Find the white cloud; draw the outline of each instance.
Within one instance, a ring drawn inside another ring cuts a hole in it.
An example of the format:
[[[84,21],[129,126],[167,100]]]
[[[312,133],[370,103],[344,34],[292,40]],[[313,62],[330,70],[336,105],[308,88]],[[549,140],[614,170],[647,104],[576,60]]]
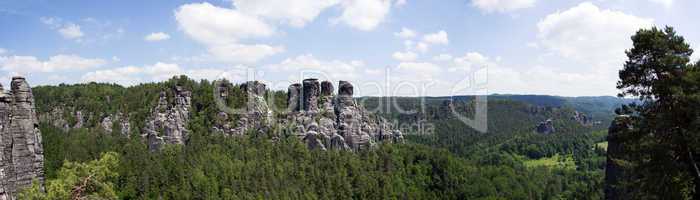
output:
[[[521,9],[533,7],[537,0],[472,0],[472,5],[488,13],[495,12],[501,12],[501,13],[513,11]]]
[[[90,82],[115,83],[126,86],[137,85],[135,84],[146,82],[154,82],[163,81],[179,75],[186,75],[190,78],[197,80],[199,79],[216,80],[223,78],[230,80],[244,80],[246,71],[239,66],[228,68],[228,70],[213,68],[202,68],[185,70],[177,64],[158,62],[152,65],[138,66],[128,66],[110,69],[98,70],[86,73],[81,78],[81,82]]]
[[[700,52],[695,52],[691,55],[691,59],[690,57],[692,63],[694,63],[700,61]]]
[[[435,33],[431,33],[423,36],[423,40],[425,43],[432,44],[440,44],[445,45],[449,43],[447,32],[443,30],[441,30]]]
[[[613,10],[601,9],[589,2],[584,2],[566,10],[553,13],[538,22],[537,27],[537,34],[538,42],[528,45],[547,51],[544,55],[549,58],[540,60],[538,66],[517,71],[521,75],[520,80],[527,81],[527,87],[521,90],[533,93],[539,93],[563,95],[598,95],[603,94],[612,95],[616,94],[615,84],[618,78],[617,73],[626,58],[624,51],[632,46],[630,38],[639,28],[647,28],[653,25],[653,19],[640,17]],[[546,67],[547,66],[561,66],[556,68]],[[546,79],[532,77],[548,77]],[[489,79],[490,84],[495,82]]]
[[[353,28],[364,31],[370,31],[377,27],[382,22],[383,22],[391,7],[391,0],[346,0],[341,3],[343,10],[342,14],[337,18],[331,20],[332,23],[342,22]]]
[[[45,24],[49,26],[51,27],[49,28],[55,29],[60,28],[62,25],[62,20],[58,18],[50,17],[40,17],[40,21]]]
[[[339,0],[236,0],[232,3],[239,11],[252,15],[261,16],[270,19],[277,20],[295,27],[302,27],[306,24],[314,20],[322,11],[339,3]]]
[[[619,65],[624,58],[624,51],[631,46],[631,40],[628,38],[635,33],[638,29],[653,26],[653,20],[626,14],[622,12],[610,10],[602,10],[590,2],[585,2],[562,12],[557,12],[549,15],[537,23],[538,33],[538,37],[542,46],[565,57],[581,60],[611,62]]]
[[[7,50],[3,48],[0,48],[0,55],[7,53]]]
[[[441,55],[434,56],[433,59],[435,61],[448,61],[452,59],[453,57],[449,54],[439,54]]]
[[[157,62],[156,64],[143,67],[143,72],[147,75],[148,75],[155,81],[161,81],[166,80],[174,76],[185,74],[180,66],[176,64]]]
[[[397,0],[395,3],[396,6],[402,6],[406,4],[407,2],[407,0]]]
[[[261,44],[252,45],[236,44],[230,44],[228,45],[217,45],[213,46],[208,49],[211,54],[216,57],[223,61],[235,62],[246,63],[253,63],[266,57],[283,52],[285,51],[284,47],[280,46],[272,46]]]
[[[286,59],[280,63],[266,66],[271,72],[282,72],[287,73],[291,72],[298,73],[305,73],[314,74],[322,79],[337,80],[341,79],[346,80],[354,80],[358,78],[357,72],[361,71],[360,68],[364,67],[364,62],[356,60],[350,61],[333,60],[329,61],[320,60],[311,54],[306,54]]]
[[[500,93],[540,94],[547,94],[569,96],[589,96],[605,94],[616,94],[615,81],[610,82],[611,77],[614,80],[614,76],[607,76],[610,74],[598,73],[583,73],[567,72],[557,68],[538,66],[531,67],[523,70],[517,70],[496,65],[488,68],[488,88],[489,92]]]
[[[418,34],[415,31],[408,28],[403,27],[400,32],[398,32],[394,33],[395,36],[400,38],[403,39],[408,39],[413,38]]]
[[[68,39],[79,39],[85,35],[82,31],[80,26],[76,24],[68,22],[64,22],[62,19],[53,17],[41,17],[40,20],[43,23],[49,26],[49,28],[56,30],[63,38]]]
[[[415,53],[408,51],[404,52],[394,52],[392,55],[392,57],[396,60],[404,62],[415,61],[417,57],[417,53],[416,55]]]
[[[433,79],[437,76],[441,74],[442,70],[440,67],[434,64],[426,62],[401,62],[396,68],[398,73],[401,73],[408,76],[414,76],[419,79],[425,80],[429,79]]]
[[[491,61],[491,59],[477,52],[469,52],[461,57],[457,57],[453,59],[454,67],[450,68],[449,71],[462,70],[467,71],[479,69],[480,68],[494,66],[495,62]]]
[[[52,72],[59,71],[82,70],[98,67],[104,65],[106,61],[99,59],[89,59],[80,57],[76,55],[65,55],[62,54],[50,57],[47,61],[42,61],[32,56],[18,56],[0,57],[0,67],[5,71],[18,73],[23,75],[30,72]]]
[[[150,41],[157,41],[168,40],[170,37],[171,36],[163,32],[157,32],[155,33],[151,33],[143,38],[145,39],[143,40]]]
[[[77,39],[83,36],[84,36],[83,32],[81,31],[80,26],[75,24],[70,23],[68,24],[67,24],[61,28],[58,29],[58,31],[62,36],[63,37],[67,39]]]
[[[421,52],[424,53],[425,53],[429,50],[429,46],[428,44],[423,42],[419,42],[416,46],[416,49]]]
[[[663,6],[667,7],[667,8],[672,6],[673,2],[673,0],[648,0],[654,3],[658,3],[663,5]]]
[[[539,49],[539,45],[535,42],[530,42],[526,43],[526,46],[531,48],[538,49]]]
[[[81,77],[82,82],[88,82],[111,83],[116,83],[121,85],[128,86],[134,85],[142,81],[137,75],[142,73],[143,69],[139,67],[131,66],[117,68],[113,69],[99,70],[93,72],[89,72],[85,74]]]
[[[175,17],[181,29],[189,36],[195,40],[205,45],[211,54],[222,61],[241,63],[253,63],[265,57],[282,52],[284,48],[279,46],[275,47],[263,44],[240,44],[241,40],[247,39],[269,37],[276,33],[275,27],[268,24],[257,16],[251,15],[232,9],[217,7],[207,3],[194,3],[180,6],[175,12]]]
[[[212,5],[208,3],[193,3],[180,6],[175,12],[175,17],[181,29],[188,35],[199,42],[212,45],[215,44],[227,44],[237,42],[242,39],[272,36],[275,32],[275,28],[257,17],[243,13],[237,10],[218,7]]]

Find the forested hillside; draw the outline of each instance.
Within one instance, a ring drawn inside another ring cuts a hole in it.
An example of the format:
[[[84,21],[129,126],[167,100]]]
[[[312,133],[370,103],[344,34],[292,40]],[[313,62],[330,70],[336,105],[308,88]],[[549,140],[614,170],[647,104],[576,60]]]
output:
[[[96,184],[106,182],[108,187],[99,187],[93,192],[119,199],[204,199],[215,198],[232,199],[277,198],[390,199],[573,199],[599,199],[602,195],[603,152],[594,144],[603,141],[604,133],[592,124],[582,124],[572,118],[574,108],[541,106],[513,100],[497,100],[489,102],[488,134],[474,131],[442,110],[445,102],[430,103],[427,112],[408,115],[393,113],[376,113],[401,124],[423,121],[434,125],[434,135],[417,135],[406,132],[407,141],[403,144],[380,144],[375,149],[361,151],[311,150],[293,136],[272,140],[269,135],[226,136],[212,129],[218,119],[214,98],[215,85],[207,81],[195,81],[183,76],[160,83],[144,84],[127,88],[116,85],[90,83],[74,85],[44,86],[34,88],[43,136],[47,185],[64,183],[63,173],[79,173],[79,168],[66,168],[69,162],[83,163],[98,159],[103,153],[114,152],[118,162],[114,168],[99,168],[115,175],[92,182]],[[158,94],[164,90],[169,96],[176,86],[192,92],[192,107],[187,128],[192,132],[184,145],[169,145],[158,151],[151,151],[141,135],[151,109],[158,103]],[[119,122],[108,128],[102,126],[105,116],[115,116],[118,112],[128,120],[129,134],[121,134]],[[243,106],[246,94],[236,87],[231,87],[225,102],[234,107]],[[535,125],[547,119],[552,119],[557,132],[550,134],[535,133]],[[470,100],[451,102],[465,115],[470,115]],[[267,91],[276,95],[275,99],[285,99],[286,92]],[[281,108],[286,108],[285,101],[269,101]],[[113,195],[98,192],[108,189],[115,191]],[[408,99],[406,105],[413,105]]]

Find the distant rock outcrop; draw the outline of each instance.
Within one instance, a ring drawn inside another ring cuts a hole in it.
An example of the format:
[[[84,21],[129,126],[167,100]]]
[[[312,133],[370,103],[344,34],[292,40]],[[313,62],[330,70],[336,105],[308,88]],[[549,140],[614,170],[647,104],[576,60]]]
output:
[[[248,81],[239,87],[245,92],[247,99],[245,109],[246,113],[240,116],[237,126],[233,131],[233,135],[243,135],[249,132],[254,132],[257,134],[262,134],[268,131],[273,121],[272,118],[272,113],[265,99],[266,89],[266,85],[257,81]]]
[[[353,98],[353,86],[347,81],[339,81],[338,95],[334,96],[332,83],[327,81],[319,83],[317,79],[307,79],[302,81],[301,92],[298,92],[299,84],[292,84],[288,90],[288,104],[291,109],[283,123],[291,124],[295,129],[290,132],[305,141],[309,148],[316,149],[358,150],[371,148],[379,141],[402,142],[404,136],[399,130],[390,130],[390,125],[382,119],[378,120],[355,102]],[[295,106],[297,102],[302,102],[302,108]]]
[[[621,165],[624,162],[623,155],[624,157],[623,146],[620,138],[629,133],[633,129],[632,124],[632,118],[627,115],[619,115],[612,121],[608,131],[608,136],[607,157],[605,171],[605,185],[604,189],[605,195],[605,199],[613,200],[614,199],[629,199],[626,195],[626,191],[622,187],[618,185],[623,178],[624,175],[624,171]]]
[[[34,98],[30,87],[23,77],[12,77],[11,88],[10,93],[5,93],[0,85],[0,193],[0,199],[4,200],[11,199],[15,199],[18,191],[31,185],[32,181],[36,180],[43,185],[44,177],[43,163],[44,161],[41,134],[39,128],[34,102]]]
[[[537,125],[536,130],[537,133],[546,134],[550,134],[555,132],[554,124],[553,123],[552,119],[548,119],[543,122],[541,122]]]
[[[591,117],[588,116],[583,113],[578,111],[574,111],[574,113],[571,118],[573,120],[577,122],[582,125],[587,126],[592,124],[592,120]]]
[[[151,115],[147,120],[142,137],[147,138],[149,149],[154,150],[160,149],[163,144],[184,144],[188,136],[189,132],[186,128],[189,118],[191,103],[191,92],[179,86],[177,86],[173,89],[174,95],[172,103],[169,103],[168,99],[167,92],[163,91],[160,95],[157,106],[151,110]]]
[[[120,134],[128,137],[131,130],[131,125],[128,118],[124,115],[121,113],[117,113],[115,114],[110,114],[104,117],[100,122],[100,127],[107,133],[112,133],[114,129],[115,125],[118,126],[119,130],[118,128]]]

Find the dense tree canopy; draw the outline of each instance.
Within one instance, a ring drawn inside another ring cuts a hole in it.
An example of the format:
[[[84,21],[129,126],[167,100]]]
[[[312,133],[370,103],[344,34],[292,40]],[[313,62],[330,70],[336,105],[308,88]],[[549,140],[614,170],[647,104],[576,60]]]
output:
[[[36,87],[34,91],[39,112],[46,113],[56,108],[81,110],[94,116],[82,128],[69,128],[55,127],[49,120],[39,124],[43,137],[47,185],[53,182],[69,182],[62,168],[75,169],[78,162],[90,166],[106,152],[114,152],[118,157],[116,168],[111,170],[117,175],[104,180],[110,183],[118,199],[378,199],[599,199],[602,195],[602,171],[604,151],[598,150],[595,145],[603,140],[597,126],[583,126],[570,119],[573,109],[565,106],[555,107],[537,106],[507,99],[497,100],[489,104],[489,133],[485,134],[475,131],[442,110],[443,102],[431,103],[427,112],[414,115],[384,113],[384,116],[402,123],[412,123],[422,120],[435,125],[434,134],[424,135],[407,132],[407,144],[380,144],[376,149],[358,152],[309,150],[295,136],[276,140],[263,136],[227,137],[211,130],[218,111],[212,95],[214,84],[205,80],[195,81],[185,77],[175,77],[165,82],[144,84],[126,88],[116,85],[91,83],[85,84]],[[192,91],[192,108],[188,127],[191,131],[187,144],[167,146],[160,151],[150,152],[139,134],[147,116],[158,99],[159,91],[170,91],[176,85]],[[106,132],[99,127],[99,117],[117,112],[128,114],[133,127],[130,136],[121,135],[118,131]],[[534,125],[548,118],[555,118],[557,133],[549,135],[534,134]],[[243,104],[244,93],[232,86],[226,103],[235,107]],[[470,99],[461,99],[453,103],[465,116],[474,110]],[[279,97],[272,103],[284,109],[284,92],[270,91]],[[418,109],[414,101],[407,99],[404,103],[411,108]],[[85,177],[81,171],[77,177]]]
[[[667,27],[663,29],[655,28],[639,30],[632,38],[633,48],[627,51],[628,60],[619,74],[620,80],[617,87],[622,90],[621,96],[632,96],[640,99],[642,103],[623,107],[618,113],[631,115],[634,130],[622,137],[627,170],[630,175],[624,184],[636,198],[649,198],[700,199],[700,171],[698,164],[700,153],[700,85],[700,72],[697,65],[690,62],[690,57],[693,52],[682,36],[676,34],[673,28]]]

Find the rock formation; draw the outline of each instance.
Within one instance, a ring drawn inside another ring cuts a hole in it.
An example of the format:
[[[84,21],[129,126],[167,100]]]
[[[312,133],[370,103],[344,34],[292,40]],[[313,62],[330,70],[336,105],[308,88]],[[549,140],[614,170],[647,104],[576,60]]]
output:
[[[552,119],[547,119],[546,121],[542,122],[539,123],[536,128],[536,132],[539,133],[546,134],[550,134],[555,132],[555,130]]]
[[[288,109],[291,111],[296,111],[300,110],[300,105],[301,105],[300,101],[301,89],[301,84],[296,83],[291,85],[288,88],[288,98],[287,96]]]
[[[228,135],[240,136],[250,132],[251,131],[256,131],[256,134],[266,133],[269,129],[273,121],[272,118],[272,113],[265,99],[266,89],[266,85],[257,81],[248,81],[240,86],[241,90],[245,91],[246,100],[245,113],[239,115],[238,121],[234,124],[227,123],[230,121],[230,114],[222,111],[219,114],[220,121],[225,122],[222,127],[218,128]]]
[[[147,120],[142,137],[147,138],[150,150],[159,150],[163,144],[184,144],[188,136],[189,132],[186,128],[189,118],[191,103],[191,92],[186,90],[180,86],[176,86],[173,90],[174,94],[174,99],[171,105],[168,100],[167,92],[163,91],[160,95],[157,106],[151,111],[151,115]]]
[[[313,112],[318,111],[318,106],[320,90],[320,86],[318,80],[316,79],[305,79],[302,83],[302,106],[303,110],[309,112]]]
[[[213,129],[229,136],[240,136],[248,134],[264,134],[271,133],[273,141],[280,136],[288,136],[297,138],[307,145],[310,149],[329,150],[357,150],[370,148],[378,142],[403,142],[403,136],[401,131],[391,129],[392,125],[384,120],[368,113],[363,107],[357,105],[353,97],[353,86],[349,82],[340,81],[338,89],[338,95],[334,95],[334,88],[332,83],[328,81],[320,82],[316,79],[306,79],[299,83],[291,84],[287,89],[287,112],[279,113],[274,116],[265,99],[266,85],[257,81],[249,81],[241,85],[240,89],[245,91],[246,104],[241,113],[229,113],[222,111],[218,113]],[[220,97],[227,97],[229,83],[221,83],[215,89]],[[270,133],[272,129],[280,132]]]
[[[592,119],[583,113],[578,111],[574,111],[574,113],[571,119],[579,123],[580,124],[585,126],[593,124],[592,123]]]
[[[35,108],[33,95],[31,89],[23,77],[12,77],[11,88],[10,93],[5,93],[0,86],[0,122],[0,199],[14,199],[19,189],[27,187],[31,185],[32,181],[36,180],[43,184],[44,179],[43,162],[43,152],[41,134],[38,127],[38,121]]]
[[[629,133],[632,129],[632,118],[627,115],[619,115],[612,121],[608,131],[608,139],[607,156],[605,174],[605,185],[604,189],[605,195],[605,199],[628,199],[629,197],[626,198],[626,191],[624,191],[623,187],[619,187],[618,184],[623,179],[624,173],[622,165],[624,155],[623,148],[620,138]]]
[[[115,113],[117,114],[110,114],[104,117],[100,122],[100,127],[107,133],[112,133],[114,129],[116,123],[119,128],[119,132],[120,134],[128,137],[131,129],[131,126],[129,121],[127,117],[120,113]]]
[[[331,82],[324,81],[319,84],[318,79],[307,79],[302,82],[301,94],[299,98],[299,84],[292,84],[288,90],[288,106],[291,111],[282,122],[290,125],[293,130],[289,133],[301,139],[312,149],[358,150],[370,148],[380,141],[395,142],[402,142],[403,136],[401,132],[396,130],[390,130],[390,125],[382,120],[377,120],[363,108],[357,104],[353,98],[353,86],[348,82],[340,80],[337,97],[333,95],[333,86]],[[302,103],[301,108],[296,106],[297,101]]]

